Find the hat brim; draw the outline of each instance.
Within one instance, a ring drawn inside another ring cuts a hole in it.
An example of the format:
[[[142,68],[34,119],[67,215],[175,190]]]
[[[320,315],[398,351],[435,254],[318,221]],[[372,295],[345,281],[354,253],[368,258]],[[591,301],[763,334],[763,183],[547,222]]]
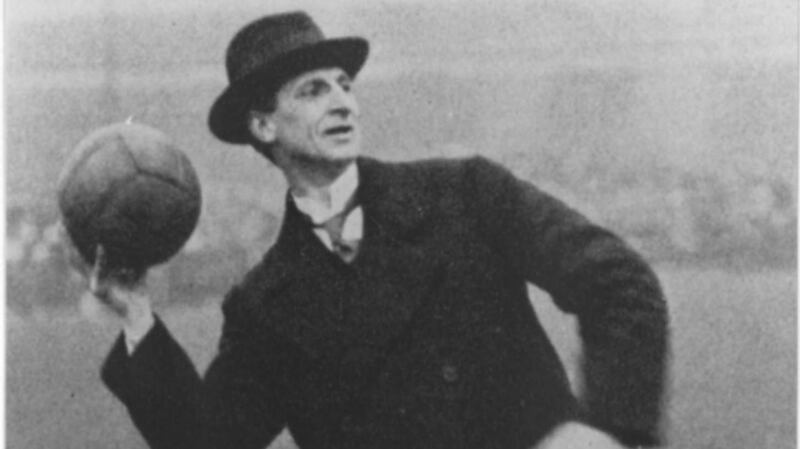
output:
[[[369,48],[368,43],[365,39],[357,37],[347,37],[327,40],[289,52],[270,62],[269,66],[229,85],[215,101],[209,113],[208,125],[213,134],[222,141],[237,144],[249,143],[249,132],[245,117],[256,97],[255,93],[272,90],[276,91],[288,80],[302,73],[319,68],[332,67],[340,67],[354,79],[366,60]]]

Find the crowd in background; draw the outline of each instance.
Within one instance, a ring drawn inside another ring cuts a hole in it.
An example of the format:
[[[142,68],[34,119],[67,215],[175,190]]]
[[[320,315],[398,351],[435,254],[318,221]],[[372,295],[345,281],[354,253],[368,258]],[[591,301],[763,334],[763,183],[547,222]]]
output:
[[[599,177],[595,167],[571,168],[573,175],[552,171],[549,179],[541,179],[542,173],[533,166],[527,169],[518,161],[513,165],[520,176],[529,176],[539,185],[561,197],[593,219],[603,223],[623,236],[652,262],[709,265],[738,270],[789,269],[795,266],[796,217],[794,192],[789,181],[771,175],[757,163],[728,165],[729,172],[678,172],[673,168],[643,167],[638,171],[626,173],[605,172]],[[240,185],[220,185],[204,191],[208,195],[198,228],[179,255],[165,266],[170,302],[199,305],[219,298],[267,249],[278,231],[282,211],[266,209],[253,189]],[[83,289],[83,280],[70,265],[67,239],[55,211],[36,202],[10,205],[7,212],[6,257],[8,306],[13,313],[24,316],[47,311],[73,311]],[[450,149],[450,153],[464,153],[464,149]],[[504,163],[513,164],[512,157]]]

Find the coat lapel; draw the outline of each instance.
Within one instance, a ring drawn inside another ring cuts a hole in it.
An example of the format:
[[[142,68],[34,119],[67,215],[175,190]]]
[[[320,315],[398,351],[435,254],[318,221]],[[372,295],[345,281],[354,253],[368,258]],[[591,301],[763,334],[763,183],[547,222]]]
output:
[[[394,166],[369,159],[359,159],[361,179],[358,194],[364,213],[364,235],[358,256],[352,265],[342,263],[320,243],[292,203],[288,200],[283,224],[278,240],[264,261],[261,275],[265,280],[259,294],[263,306],[260,312],[269,326],[296,343],[315,359],[325,355],[334,357],[353,345],[372,348],[369,352],[378,353],[400,335],[416,309],[430,293],[441,276],[441,266],[425,235],[430,223],[430,204],[412,170],[401,170]]]
[[[355,263],[359,274],[358,291],[350,308],[349,320],[360,342],[381,346],[389,344],[405,327],[413,313],[435,288],[442,272],[437,252],[428,238],[432,222],[431,198],[424,194],[423,180],[415,179],[419,172],[406,167],[381,163],[370,159],[359,159],[361,178],[359,200],[364,210],[365,220],[365,234],[360,253]]]
[[[260,288],[252,290],[258,304],[257,313],[265,321],[265,325],[293,341],[315,358],[331,352],[341,333],[342,298],[346,297],[348,286],[343,276],[341,264],[330,263],[333,257],[312,232],[307,222],[288,199],[283,224],[277,240],[261,265],[261,271],[256,277],[263,279]]]

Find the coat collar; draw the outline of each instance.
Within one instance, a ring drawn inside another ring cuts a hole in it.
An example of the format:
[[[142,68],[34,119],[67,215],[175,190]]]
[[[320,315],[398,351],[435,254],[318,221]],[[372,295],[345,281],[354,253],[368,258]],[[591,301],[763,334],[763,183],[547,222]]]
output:
[[[361,157],[356,161],[359,166],[360,182],[357,190],[358,200],[365,214],[364,238],[372,241],[377,238],[393,240],[400,242],[412,235],[425,222],[430,210],[430,206],[424,195],[415,171],[399,164],[384,163],[374,159]],[[316,240],[309,241],[308,220],[295,206],[289,194],[287,194],[284,218],[282,226],[275,244],[267,258],[271,267],[268,278],[272,284],[280,284],[289,280],[307,276],[301,268],[317,265],[320,254],[312,248],[317,244]]]
[[[360,202],[374,223],[378,223],[386,233],[401,238],[412,232],[425,221],[430,211],[430,198],[424,194],[423,180],[417,179],[421,173],[408,165],[383,163],[373,159],[363,158],[358,161],[362,175],[362,182],[358,193]]]

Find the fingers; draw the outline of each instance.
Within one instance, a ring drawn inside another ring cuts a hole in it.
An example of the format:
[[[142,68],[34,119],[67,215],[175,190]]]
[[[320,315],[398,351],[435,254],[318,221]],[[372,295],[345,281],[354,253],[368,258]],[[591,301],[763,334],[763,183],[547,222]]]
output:
[[[121,290],[129,290],[135,288],[139,282],[143,277],[143,270],[134,268],[114,268],[110,267],[107,254],[103,245],[97,244],[95,255],[95,260],[90,272],[89,279],[89,288],[92,293],[104,302],[109,303],[116,299],[111,297],[112,289]]]
[[[98,244],[96,248],[94,263],[89,273],[89,289],[91,293],[103,302],[107,302],[108,290],[108,285],[106,277],[106,267],[107,263],[105,254],[105,250],[102,245]]]
[[[95,261],[90,274],[90,279],[94,279],[96,283],[111,282],[127,288],[133,288],[142,282],[148,269],[141,267],[114,267],[110,266],[108,257],[105,249],[101,243],[97,245],[95,257]]]
[[[67,233],[63,223],[59,222],[58,228],[59,238],[58,238],[65,255],[70,268],[74,270],[83,277],[89,279],[91,267],[80,253],[72,240]]]
[[[106,249],[103,245],[99,244],[95,247],[94,263],[90,266],[86,264],[86,276],[88,280],[88,292],[96,299],[97,303],[102,304],[106,310],[110,311],[117,316],[127,320],[132,316],[136,316],[138,310],[149,311],[149,297],[146,292],[145,277],[148,269],[141,267],[115,267],[113,262],[109,262],[109,256]]]
[[[96,248],[94,264],[92,268],[91,275],[92,277],[100,279],[105,277],[107,270],[107,261],[105,249],[102,244],[98,244]]]

